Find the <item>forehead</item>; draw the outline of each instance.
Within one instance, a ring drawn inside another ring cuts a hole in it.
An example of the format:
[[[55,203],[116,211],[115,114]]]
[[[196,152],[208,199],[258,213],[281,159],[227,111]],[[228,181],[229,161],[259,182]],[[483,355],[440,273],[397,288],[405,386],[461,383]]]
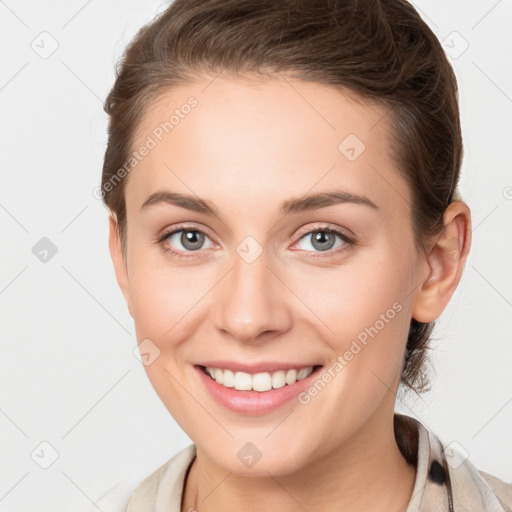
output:
[[[370,192],[386,196],[382,200],[396,201],[397,195],[408,194],[390,156],[389,118],[386,106],[369,102],[345,90],[283,76],[279,78],[243,78],[211,77],[167,90],[150,105],[139,125],[132,149],[136,151],[145,145],[152,147],[131,172],[126,189],[127,203],[140,206],[148,195],[164,187],[213,199],[235,201],[255,206],[262,197],[274,197],[279,203],[289,197],[304,194],[314,188],[323,190],[334,186],[355,193]]]

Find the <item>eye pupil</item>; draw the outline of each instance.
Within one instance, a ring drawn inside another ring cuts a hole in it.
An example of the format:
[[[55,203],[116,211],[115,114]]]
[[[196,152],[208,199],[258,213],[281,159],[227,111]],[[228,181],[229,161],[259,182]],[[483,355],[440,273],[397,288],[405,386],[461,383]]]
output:
[[[313,241],[312,245],[317,249],[321,251],[328,250],[332,248],[335,243],[335,237],[333,233],[326,231],[318,231],[313,234]],[[318,243],[320,245],[315,245]]]
[[[184,247],[189,250],[196,250],[201,248],[204,243],[204,234],[198,231],[190,230],[184,230],[180,240],[183,246]]]

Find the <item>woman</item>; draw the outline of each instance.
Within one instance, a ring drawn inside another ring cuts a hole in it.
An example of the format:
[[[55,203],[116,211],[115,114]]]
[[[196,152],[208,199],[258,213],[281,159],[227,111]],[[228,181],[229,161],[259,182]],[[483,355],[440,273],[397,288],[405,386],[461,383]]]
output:
[[[393,412],[399,384],[418,393],[428,388],[426,353],[434,323],[446,307],[459,282],[471,244],[471,213],[456,191],[463,154],[455,77],[438,40],[409,3],[399,0],[380,3],[205,0],[177,0],[152,23],[141,29],[126,51],[105,106],[111,120],[102,180],[103,199],[110,211],[110,249],[118,282],[134,320],[142,360],[152,385],[167,408],[193,442],[136,487],[127,506],[127,512],[158,511],[370,510],[374,511],[511,510],[512,486],[479,470],[415,419]]]

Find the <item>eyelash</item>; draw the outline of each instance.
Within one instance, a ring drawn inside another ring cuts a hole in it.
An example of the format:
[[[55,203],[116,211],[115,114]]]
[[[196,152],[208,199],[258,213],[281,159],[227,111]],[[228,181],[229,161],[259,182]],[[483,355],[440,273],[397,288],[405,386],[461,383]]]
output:
[[[199,227],[186,225],[181,225],[167,231],[156,241],[162,248],[165,253],[169,252],[179,258],[185,258],[196,257],[193,255],[186,255],[181,251],[175,249],[170,246],[166,246],[165,242],[167,238],[176,233],[182,231],[199,232],[210,238],[207,232]],[[304,232],[299,232],[299,241],[306,236],[318,232],[323,232],[337,235],[350,247],[357,245],[356,241],[335,228],[328,225],[317,225]],[[324,251],[318,251],[317,254],[306,256],[314,258],[331,256],[347,249],[345,246],[334,250]],[[187,251],[193,253],[198,251]],[[324,253],[328,256],[323,256]]]
[[[182,231],[188,231],[197,232],[201,233],[210,238],[206,231],[196,226],[180,225],[164,233],[156,242],[163,248],[164,253],[170,252],[175,256],[179,258],[185,258],[196,257],[192,254],[188,255],[183,254],[183,251],[179,251],[169,246],[166,246],[165,242],[167,238],[176,233]],[[199,252],[197,251],[188,251],[191,252]]]

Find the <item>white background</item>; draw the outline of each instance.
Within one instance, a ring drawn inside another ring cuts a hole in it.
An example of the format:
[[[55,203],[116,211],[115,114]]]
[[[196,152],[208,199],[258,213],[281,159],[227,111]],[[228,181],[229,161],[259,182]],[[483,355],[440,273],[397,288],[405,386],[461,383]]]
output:
[[[191,442],[171,417],[155,393],[133,351],[136,346],[133,323],[116,283],[107,243],[107,212],[92,190],[99,185],[106,140],[107,117],[101,105],[114,81],[114,64],[137,29],[166,7],[159,1],[91,1],[45,2],[8,0],[0,3],[0,36],[2,52],[0,75],[1,126],[0,251],[1,402],[0,407],[0,512],[100,510],[99,497],[119,482],[137,482]],[[440,39],[448,42],[459,83],[465,152],[460,189],[473,215],[473,245],[460,287],[438,323],[433,361],[435,374],[432,391],[420,400],[410,400],[396,408],[419,419],[446,443],[456,441],[477,467],[512,482],[512,337],[509,330],[512,317],[512,154],[511,1],[424,1],[414,4]],[[40,262],[31,249],[42,237],[48,237],[59,250],[47,263]],[[31,46],[44,46],[47,52],[55,40],[59,46],[49,58],[42,58]],[[54,449],[59,456],[47,470],[40,467],[30,455],[42,463],[49,463]]]

